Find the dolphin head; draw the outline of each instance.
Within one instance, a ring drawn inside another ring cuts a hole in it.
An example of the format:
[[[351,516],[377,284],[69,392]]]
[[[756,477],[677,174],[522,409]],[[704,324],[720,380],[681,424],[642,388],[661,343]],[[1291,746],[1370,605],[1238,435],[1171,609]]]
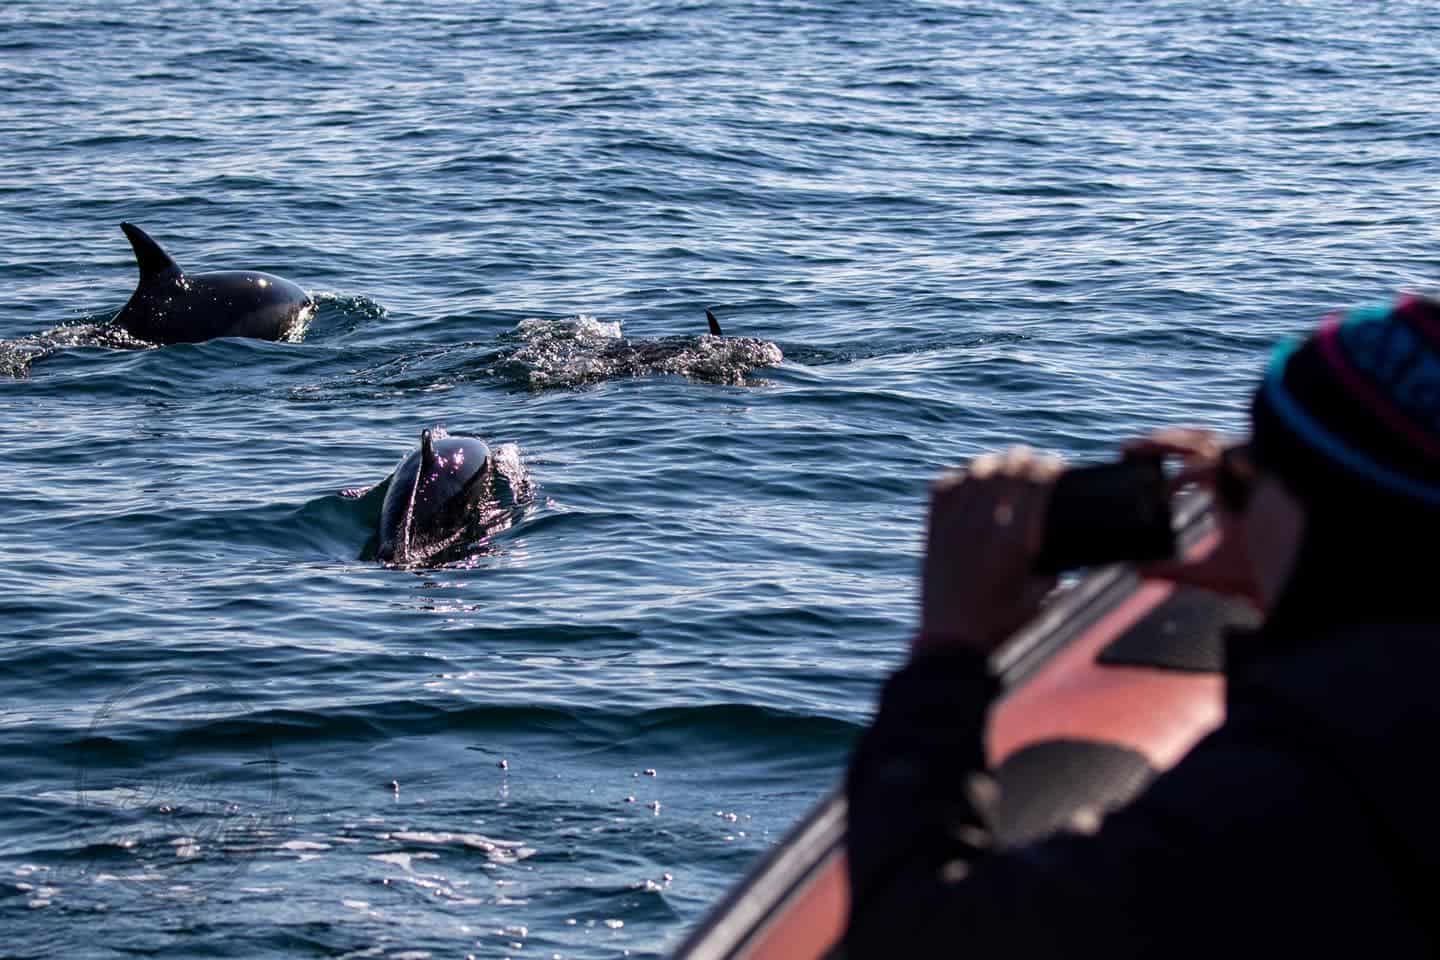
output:
[[[488,447],[476,437],[447,435],[441,428],[422,430],[420,449],[407,456],[393,473],[382,505],[378,541],[378,559],[388,563],[406,564],[420,562],[463,540],[479,507],[489,496],[492,477],[492,458]]]

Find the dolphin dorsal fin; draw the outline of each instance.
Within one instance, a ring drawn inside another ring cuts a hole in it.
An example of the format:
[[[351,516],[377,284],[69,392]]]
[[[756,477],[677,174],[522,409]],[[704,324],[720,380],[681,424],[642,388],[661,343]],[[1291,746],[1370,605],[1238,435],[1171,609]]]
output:
[[[708,309],[705,311],[709,327],[709,331],[711,335],[719,337],[724,336],[719,323],[713,312]]]
[[[421,475],[434,465],[436,457],[433,444],[432,432],[429,428],[422,430],[421,439]]]
[[[136,257],[142,283],[151,280],[167,279],[182,276],[181,268],[161,247],[158,243],[136,225],[122,221],[121,228],[131,243]]]

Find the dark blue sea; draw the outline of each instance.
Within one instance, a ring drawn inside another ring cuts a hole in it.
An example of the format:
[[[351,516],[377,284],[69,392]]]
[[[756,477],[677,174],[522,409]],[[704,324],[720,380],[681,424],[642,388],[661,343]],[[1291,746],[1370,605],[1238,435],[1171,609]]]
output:
[[[659,958],[833,784],[912,628],[927,482],[946,465],[1017,440],[1085,460],[1154,425],[1193,421],[1238,430],[1267,345],[1336,307],[1434,287],[1440,268],[1440,22],[1429,3],[1000,0],[985,2],[571,0],[565,3],[10,0],[0,14],[0,956]],[[432,425],[477,434],[516,457],[534,491],[493,534],[442,566],[390,567],[361,557],[373,527],[338,490],[380,482]],[[141,224],[188,270],[257,269],[294,279],[320,307],[299,343],[228,340],[143,350],[106,330],[138,275],[120,221]],[[707,337],[706,308],[730,337]]]

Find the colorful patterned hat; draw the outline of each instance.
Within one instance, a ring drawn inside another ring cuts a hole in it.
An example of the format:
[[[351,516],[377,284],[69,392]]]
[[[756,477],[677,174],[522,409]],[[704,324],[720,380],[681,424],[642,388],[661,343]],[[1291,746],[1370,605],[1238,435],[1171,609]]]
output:
[[[1252,405],[1252,438],[1257,459],[1280,475],[1288,488],[1305,501],[1358,495],[1408,509],[1418,506],[1440,512],[1440,301],[1407,294],[1391,304],[1338,312],[1327,317],[1311,337],[1278,346]]]

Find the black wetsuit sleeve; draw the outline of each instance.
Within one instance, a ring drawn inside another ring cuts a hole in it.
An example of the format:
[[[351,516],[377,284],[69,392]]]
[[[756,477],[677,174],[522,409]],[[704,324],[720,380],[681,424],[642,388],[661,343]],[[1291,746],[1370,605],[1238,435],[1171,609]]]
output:
[[[945,890],[947,868],[952,876],[983,856],[989,842],[976,801],[977,777],[985,773],[983,738],[989,707],[999,689],[982,656],[961,652],[919,658],[891,676],[885,685],[878,714],[853,753],[846,784],[848,811],[847,862],[851,886],[852,918],[846,946],[851,957],[874,955],[889,950],[895,923],[910,924],[933,909],[930,903],[914,901],[918,889]]]
[[[1332,955],[1339,944],[1365,953],[1363,936],[1403,927],[1403,899],[1386,883],[1387,869],[1356,815],[1354,793],[1327,768],[1246,726],[1221,728],[1128,807],[1109,816],[1096,835],[1062,834],[1021,849],[992,850],[972,783],[984,774],[983,730],[996,689],[981,658],[956,654],[917,660],[889,679],[876,721],[857,746],[848,776],[848,860],[853,904],[845,954],[848,960],[872,957],[1075,957],[1100,952],[1111,960],[1121,957],[1231,955],[1236,948],[1274,948],[1278,955]],[[1369,919],[1343,928],[1316,925],[1316,918]],[[1335,881],[1338,866],[1347,878],[1365,877],[1363,889]],[[1345,942],[1350,930],[1362,931],[1361,940]]]

